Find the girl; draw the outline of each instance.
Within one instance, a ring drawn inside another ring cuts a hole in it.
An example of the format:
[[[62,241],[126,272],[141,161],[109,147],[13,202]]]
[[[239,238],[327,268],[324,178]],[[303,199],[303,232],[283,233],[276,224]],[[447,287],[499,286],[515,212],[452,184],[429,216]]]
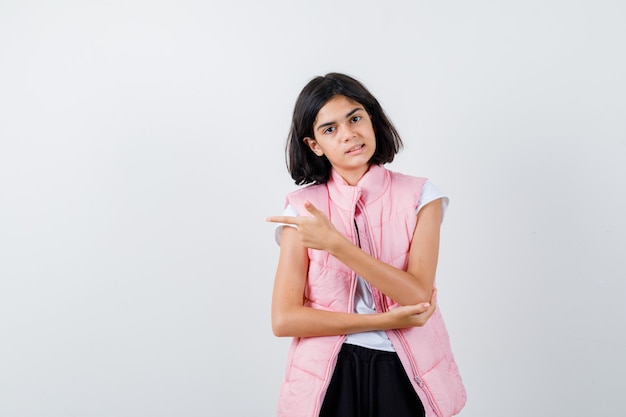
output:
[[[448,201],[429,180],[395,173],[385,168],[402,146],[402,141],[376,99],[360,82],[346,75],[332,73],[312,79],[303,89],[296,102],[286,150],[288,170],[297,185],[311,184],[287,195],[285,215],[269,217],[268,221],[282,224],[277,229],[277,240],[281,246],[272,299],[272,326],[275,336],[292,336],[287,372],[279,397],[278,415],[288,417],[410,416],[447,417],[458,413],[465,403],[466,395],[451,349],[445,326],[436,304],[435,274],[437,265],[441,222]]]

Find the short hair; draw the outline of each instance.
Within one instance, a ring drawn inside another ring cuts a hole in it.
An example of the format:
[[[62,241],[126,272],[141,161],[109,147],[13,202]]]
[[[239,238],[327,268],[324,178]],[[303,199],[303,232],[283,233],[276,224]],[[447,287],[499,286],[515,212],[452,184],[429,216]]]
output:
[[[368,163],[380,165],[393,161],[394,157],[403,146],[402,141],[396,129],[388,118],[377,100],[362,83],[347,75],[339,73],[329,73],[324,76],[318,76],[309,81],[300,93],[295,103],[290,131],[287,139],[286,150],[287,169],[298,186],[311,183],[320,184],[326,183],[329,179],[332,167],[326,156],[316,156],[304,141],[306,137],[314,137],[313,127],[319,111],[330,99],[338,95],[342,95],[361,104],[369,114],[375,134],[376,142],[376,151]]]

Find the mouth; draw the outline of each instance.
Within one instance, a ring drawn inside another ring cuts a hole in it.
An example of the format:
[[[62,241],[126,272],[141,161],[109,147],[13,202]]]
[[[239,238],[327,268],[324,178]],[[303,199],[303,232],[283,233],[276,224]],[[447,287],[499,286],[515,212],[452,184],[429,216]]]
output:
[[[347,154],[352,153],[358,151],[364,147],[364,144],[358,144],[360,145],[356,145],[350,148],[346,151]]]

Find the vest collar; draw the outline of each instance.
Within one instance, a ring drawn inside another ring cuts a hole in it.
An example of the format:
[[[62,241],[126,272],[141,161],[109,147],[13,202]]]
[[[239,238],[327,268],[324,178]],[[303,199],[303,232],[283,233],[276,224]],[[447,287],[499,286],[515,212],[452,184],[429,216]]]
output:
[[[349,185],[334,168],[332,169],[330,178],[327,183],[330,199],[341,208],[347,210],[354,210],[356,203],[360,201],[362,205],[366,206],[380,197],[387,189],[390,183],[390,172],[381,165],[372,165],[355,186]]]

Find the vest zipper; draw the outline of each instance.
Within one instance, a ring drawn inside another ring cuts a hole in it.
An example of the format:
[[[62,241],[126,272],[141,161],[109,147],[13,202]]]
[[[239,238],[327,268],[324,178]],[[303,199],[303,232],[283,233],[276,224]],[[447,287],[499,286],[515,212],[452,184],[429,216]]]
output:
[[[424,393],[429,404],[438,417],[442,417],[442,414],[435,402],[429,390],[426,386],[418,370],[413,356],[410,352],[408,345],[399,329],[391,330],[396,334],[409,361],[413,378]],[[378,313],[388,311],[388,306],[386,302],[385,297],[379,290],[368,284],[373,297],[376,309]],[[367,215],[361,206],[357,201],[356,206],[359,210],[366,226],[366,234],[371,229]],[[369,253],[378,259],[376,248],[372,243],[372,235],[368,234]],[[360,236],[355,216],[353,220],[358,247],[361,247]],[[352,295],[352,304],[354,299],[354,292]]]
[[[393,331],[396,335],[401,344],[404,351],[411,367],[411,370],[413,374],[413,378],[424,393],[427,399],[429,404],[437,416],[441,417],[443,416],[435,401],[434,400],[430,391],[423,380],[417,368],[413,355],[411,354],[406,341],[404,337],[399,329],[394,329]]]
[[[351,269],[350,293],[350,298],[347,312],[351,313],[354,312],[354,300],[356,291],[357,283],[358,278],[356,273]],[[353,209],[352,217],[354,229],[354,237],[351,242],[359,247],[361,247],[360,237],[355,214]]]
[[[392,331],[396,334],[409,361],[413,378],[424,393],[429,404],[438,417],[442,417],[442,414],[418,371],[413,355],[411,354],[406,341],[400,330],[396,329]],[[369,286],[372,293],[377,311],[382,312],[388,311],[388,306],[384,295],[378,290]],[[357,206],[361,212],[361,214],[367,227],[367,234],[371,228],[366,214],[357,201]],[[378,259],[375,246],[372,243],[371,233],[368,237],[368,241],[370,244],[370,254]],[[358,230],[355,219],[354,222],[358,237]]]
[[[365,224],[366,228],[365,233],[367,233],[368,250],[366,252],[372,256],[378,258],[376,247],[371,243],[373,242],[371,232],[370,234],[371,226],[369,220],[366,213],[361,204],[357,201],[355,205],[355,210],[358,208],[363,219],[363,223]],[[375,309],[379,313],[384,311],[383,306],[383,296],[381,292],[376,288],[371,286],[370,283],[365,280],[366,284],[372,295],[374,302]],[[363,249],[361,246],[359,230],[356,222],[356,218],[354,218],[354,223],[358,241],[358,246]]]

